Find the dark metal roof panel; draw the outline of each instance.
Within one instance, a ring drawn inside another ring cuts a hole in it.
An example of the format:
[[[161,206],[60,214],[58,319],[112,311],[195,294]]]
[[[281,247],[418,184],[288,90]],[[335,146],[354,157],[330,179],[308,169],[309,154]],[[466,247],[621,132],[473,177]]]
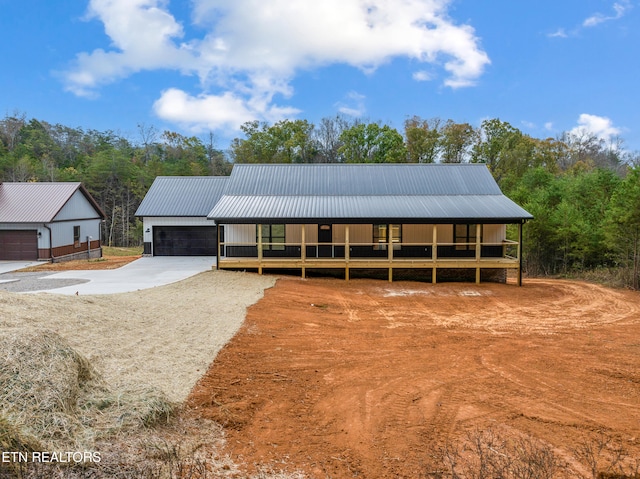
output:
[[[227,193],[231,195],[286,196],[351,196],[416,195],[490,195],[501,194],[500,190],[485,164],[314,164],[310,165],[284,164],[236,164],[233,169]]]
[[[414,220],[445,220],[449,219],[468,220],[480,219],[487,220],[506,220],[510,221],[532,219],[531,215],[504,195],[434,195],[352,196],[255,196],[251,195],[233,196],[223,196],[207,217],[217,221],[239,223],[259,220],[279,221],[330,219],[339,220],[395,219]]]
[[[225,191],[229,178],[225,176],[213,177],[157,177],[150,188],[135,214],[137,216],[197,216],[206,217]]]
[[[56,182],[12,183],[0,183],[0,223],[44,223],[51,222],[73,195],[79,189],[96,210],[100,216],[105,217],[103,213],[90,195],[79,182]]]

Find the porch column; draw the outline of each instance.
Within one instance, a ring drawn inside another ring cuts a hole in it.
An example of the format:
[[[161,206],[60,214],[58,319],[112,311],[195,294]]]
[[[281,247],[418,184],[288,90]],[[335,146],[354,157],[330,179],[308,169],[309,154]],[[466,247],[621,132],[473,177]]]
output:
[[[519,237],[517,249],[517,258],[519,262],[518,273],[517,285],[522,287],[522,253],[523,231],[523,223],[521,222],[518,226],[518,235]]]
[[[437,261],[437,225],[433,225],[432,232],[432,259],[433,263],[432,270],[432,284],[436,284],[437,280],[436,276],[437,274],[437,265],[436,267]]]
[[[216,255],[216,270],[219,270],[221,246],[220,245],[220,226],[218,223],[216,226],[217,243],[216,241],[217,246]]]
[[[475,250],[476,256],[476,284],[480,283],[481,270],[480,266],[481,252],[481,227],[482,225],[478,223],[476,226],[476,252]]]
[[[393,270],[392,266],[393,262],[393,250],[392,231],[391,224],[387,224],[387,240],[389,268],[388,273],[388,278],[389,282],[393,282]]]
[[[345,224],[345,247],[344,245],[345,251],[345,280],[349,282],[349,263],[350,259],[349,242],[350,242],[349,233],[350,231],[348,223],[346,226]]]
[[[301,261],[302,265],[301,270],[302,277],[304,280],[306,270],[305,266],[306,258],[306,240],[305,235],[306,225],[302,223],[301,228],[302,226],[301,235]]]
[[[262,272],[262,265],[263,253],[262,249],[263,245],[262,230],[262,226],[263,225],[259,224],[257,225],[258,231],[258,272],[261,276]]]

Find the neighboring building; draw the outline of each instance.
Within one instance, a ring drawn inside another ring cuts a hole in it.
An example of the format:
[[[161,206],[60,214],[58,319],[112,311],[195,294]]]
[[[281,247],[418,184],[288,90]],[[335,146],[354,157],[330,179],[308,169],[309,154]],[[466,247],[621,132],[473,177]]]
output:
[[[157,177],[137,210],[136,215],[143,218],[144,244],[144,254],[158,256],[217,256],[217,233],[215,223],[208,220],[207,216],[224,192],[229,177]]]
[[[0,260],[45,260],[58,261],[72,259],[102,257],[100,232],[101,223],[105,218],[105,214],[82,184],[77,182],[59,183],[0,183]]]
[[[304,277],[306,269],[342,269],[347,280],[352,269],[385,269],[391,282],[394,270],[420,269],[430,273],[432,282],[444,272],[462,277],[465,269],[478,282],[482,279],[503,280],[507,269],[516,270],[521,283],[521,250],[522,224],[534,217],[503,195],[486,165],[480,164],[375,164],[242,165],[235,165],[225,192],[207,217],[218,224],[220,239],[217,268],[255,268],[260,272],[268,268],[300,268]],[[506,224],[517,224],[519,241],[507,241]]]
[[[348,280],[352,270],[387,270],[391,281],[394,271],[418,269],[430,276],[433,282],[445,276],[487,280],[504,280],[508,269],[516,270],[520,284],[522,225],[533,216],[504,196],[486,166],[481,164],[267,164],[236,164],[230,177],[158,177],[135,215],[144,217],[145,253],[157,255],[216,255],[218,268],[229,269],[299,269],[304,277],[308,270],[341,269]],[[507,224],[517,225],[519,241],[507,241]]]

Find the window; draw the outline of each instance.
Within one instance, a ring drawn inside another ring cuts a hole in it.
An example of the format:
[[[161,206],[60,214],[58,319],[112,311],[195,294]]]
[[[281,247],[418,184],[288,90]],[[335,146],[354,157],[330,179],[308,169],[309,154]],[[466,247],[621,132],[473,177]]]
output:
[[[385,250],[388,242],[388,232],[391,231],[391,239],[392,243],[402,243],[402,229],[400,224],[377,224],[373,226],[373,237],[374,249]],[[397,248],[399,248],[398,244]]]
[[[262,236],[263,250],[268,251],[283,251],[285,248],[285,224],[261,224],[262,232]],[[258,231],[256,228],[256,242],[258,242]]]
[[[74,247],[78,248],[81,246],[80,241],[80,226],[75,226],[73,227],[74,243]]]
[[[476,224],[455,224],[454,227],[454,243],[456,243],[456,250],[462,251],[463,250],[469,251],[470,250],[475,250],[475,244],[477,240],[476,235]],[[482,235],[482,229],[481,232]]]

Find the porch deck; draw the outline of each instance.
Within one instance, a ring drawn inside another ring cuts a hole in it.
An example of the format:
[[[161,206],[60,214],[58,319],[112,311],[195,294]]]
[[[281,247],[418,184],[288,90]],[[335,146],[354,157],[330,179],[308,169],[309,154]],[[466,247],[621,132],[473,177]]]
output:
[[[505,241],[499,244],[476,243],[462,244],[416,244],[394,243],[390,248],[388,244],[370,244],[348,245],[344,243],[284,244],[244,244],[220,243],[220,252],[231,251],[235,248],[245,248],[245,256],[230,256],[218,255],[218,269],[257,269],[260,274],[267,269],[299,269],[304,278],[307,269],[344,269],[345,279],[349,281],[349,271],[355,269],[373,269],[388,270],[389,281],[393,281],[393,270],[412,269],[431,270],[432,283],[436,284],[437,270],[472,269],[476,272],[476,282],[479,284],[482,270],[495,269],[514,270],[518,272],[518,284],[521,285],[520,243],[512,241]],[[371,248],[371,256],[360,254],[354,258],[353,253],[358,248]],[[322,247],[329,248],[327,257],[317,257]],[[407,250],[415,251],[417,246],[424,253],[405,256]],[[283,248],[272,251],[272,247]],[[314,251],[315,255],[310,255],[308,251]],[[458,251],[454,248],[465,248]]]

